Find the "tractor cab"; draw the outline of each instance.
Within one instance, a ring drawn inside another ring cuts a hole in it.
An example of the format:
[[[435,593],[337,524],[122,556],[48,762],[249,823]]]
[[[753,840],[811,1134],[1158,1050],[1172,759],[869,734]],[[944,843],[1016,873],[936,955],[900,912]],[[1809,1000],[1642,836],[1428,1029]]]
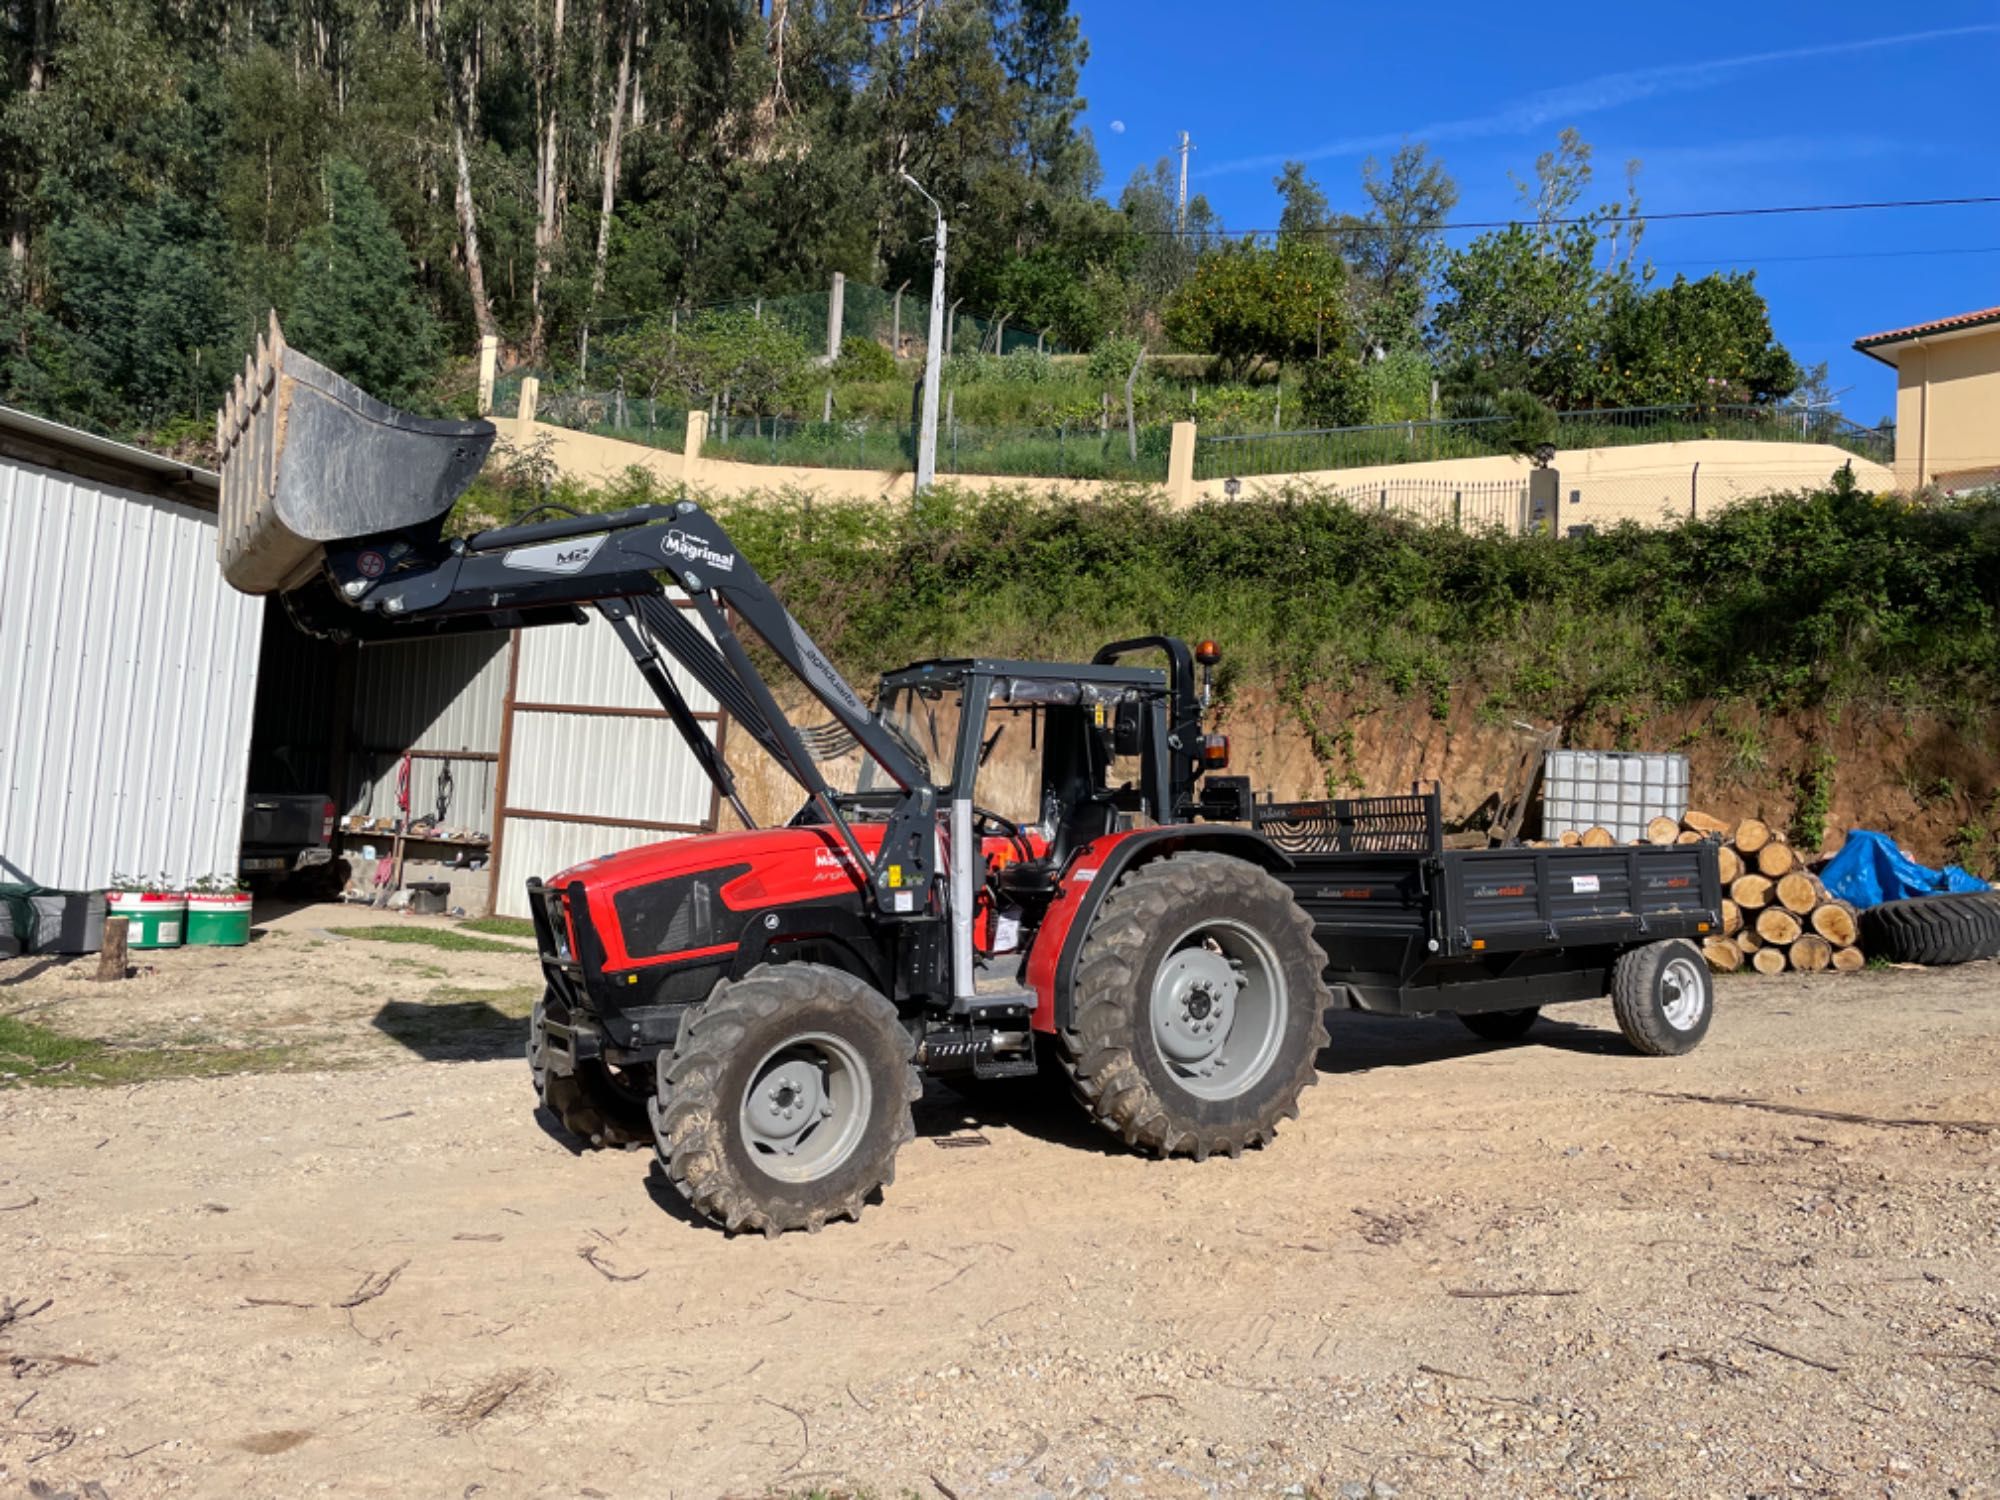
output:
[[[1192,652],[1178,639],[1154,637],[1110,644],[1089,664],[971,658],[923,660],[883,676],[879,686],[876,717],[929,771],[942,799],[985,846],[992,893],[1000,903],[1034,915],[1055,895],[1062,870],[1077,851],[1112,832],[1184,821],[1191,813],[1196,778],[1227,760],[1221,737],[1203,736]],[[864,807],[871,794],[887,790],[877,767],[864,760],[854,801]],[[1154,650],[1168,658],[1164,667],[1125,665],[1120,658]],[[1203,642],[1201,661],[1212,666],[1215,648]]]

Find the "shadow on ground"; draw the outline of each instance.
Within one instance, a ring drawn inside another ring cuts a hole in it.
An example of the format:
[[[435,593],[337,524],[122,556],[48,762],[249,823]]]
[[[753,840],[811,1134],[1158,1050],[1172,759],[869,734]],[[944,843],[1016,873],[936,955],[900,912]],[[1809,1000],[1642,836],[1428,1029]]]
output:
[[[487,1061],[520,1056],[523,1047],[524,1023],[519,1015],[511,1015],[485,1000],[458,1000],[447,1002],[390,1001],[384,1003],[371,1021],[377,1030],[426,1060],[442,1062]]]

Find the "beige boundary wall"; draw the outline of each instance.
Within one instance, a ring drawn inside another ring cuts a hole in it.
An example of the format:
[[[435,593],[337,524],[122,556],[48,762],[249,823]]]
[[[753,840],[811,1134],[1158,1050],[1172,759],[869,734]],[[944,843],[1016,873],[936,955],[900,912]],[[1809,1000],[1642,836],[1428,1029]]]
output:
[[[1558,529],[1579,526],[1608,527],[1626,519],[1651,524],[1707,513],[1746,495],[1819,485],[1850,463],[1861,486],[1881,491],[1895,487],[1891,469],[1830,445],[1698,440],[1559,451],[1553,465],[1561,477]],[[684,452],[677,453],[537,422],[530,417],[536,394],[528,381],[522,393],[522,415],[493,417],[502,442],[518,452],[538,450],[565,476],[596,485],[614,480],[636,467],[667,483],[722,495],[795,488],[830,499],[905,500],[914,492],[912,473],[746,464],[705,457],[706,412],[689,412]],[[1490,503],[1504,501],[1508,530],[1526,526],[1527,463],[1504,455],[1243,478],[1238,494],[1247,498],[1297,485],[1336,492],[1356,506],[1435,516],[1451,503],[1453,487],[1478,488]],[[1226,498],[1224,479],[1194,480],[1195,425],[1174,424],[1165,496],[1174,506]],[[1086,499],[1126,484],[1019,476],[956,475],[950,482],[972,490],[1022,489]],[[1521,489],[1516,504],[1508,485]]]

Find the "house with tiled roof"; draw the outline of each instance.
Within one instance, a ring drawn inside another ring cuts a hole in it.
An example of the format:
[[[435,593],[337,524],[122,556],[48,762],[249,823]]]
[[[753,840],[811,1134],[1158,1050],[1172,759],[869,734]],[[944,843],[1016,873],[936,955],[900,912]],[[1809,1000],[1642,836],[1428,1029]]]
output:
[[[2000,483],[2000,305],[1869,335],[1855,341],[1854,348],[1896,369],[1898,376],[1895,472],[1899,484],[1911,488],[1930,485],[1955,493]]]

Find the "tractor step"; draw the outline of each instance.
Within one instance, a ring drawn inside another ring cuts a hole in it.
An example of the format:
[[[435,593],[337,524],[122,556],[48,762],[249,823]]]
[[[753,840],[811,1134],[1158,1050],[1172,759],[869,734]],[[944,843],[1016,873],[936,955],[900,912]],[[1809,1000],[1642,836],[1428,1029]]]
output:
[[[1022,1021],[1032,1014],[1038,1003],[1038,997],[1034,991],[1016,986],[981,988],[973,996],[954,998],[950,1012],[952,1016],[978,1024],[993,1025]]]
[[[1039,1071],[1039,1063],[1032,1053],[1026,1057],[1003,1059],[975,1059],[971,1071],[973,1077],[983,1080],[1036,1076]]]

